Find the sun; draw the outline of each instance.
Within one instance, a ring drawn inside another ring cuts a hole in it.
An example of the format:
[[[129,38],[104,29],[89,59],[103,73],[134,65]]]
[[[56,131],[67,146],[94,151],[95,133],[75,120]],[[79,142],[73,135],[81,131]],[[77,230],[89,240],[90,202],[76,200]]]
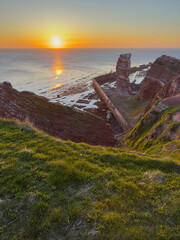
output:
[[[54,48],[58,48],[62,47],[62,42],[58,37],[54,36],[52,40],[52,47]]]

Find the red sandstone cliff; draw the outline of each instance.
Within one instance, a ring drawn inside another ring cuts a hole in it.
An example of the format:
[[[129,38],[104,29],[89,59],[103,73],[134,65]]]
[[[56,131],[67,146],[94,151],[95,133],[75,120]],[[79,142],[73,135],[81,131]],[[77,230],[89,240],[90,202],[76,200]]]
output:
[[[165,98],[174,96],[180,93],[180,75],[177,76],[172,78],[172,80],[168,81],[165,85],[155,96],[151,101],[149,107],[153,106],[157,100],[160,100]]]
[[[115,142],[111,128],[100,118],[88,113],[78,111],[74,109],[55,103],[50,103],[46,98],[37,96],[33,93],[29,92],[19,92],[13,88],[10,83],[5,82],[0,84],[0,117],[5,118],[17,119],[21,121],[29,120],[34,126],[48,134],[65,140],[70,140],[76,142],[84,142],[89,144],[96,145],[113,146]]]
[[[164,55],[158,58],[157,58],[155,62],[151,65],[151,67],[148,71],[146,76],[141,85],[139,96],[142,101],[147,100],[152,100],[158,93],[161,90],[169,87],[168,82],[173,79],[172,78],[177,76],[180,72],[180,60],[175,58]],[[170,90],[174,91],[172,85]],[[167,97],[173,95],[171,94],[168,95],[164,97]]]

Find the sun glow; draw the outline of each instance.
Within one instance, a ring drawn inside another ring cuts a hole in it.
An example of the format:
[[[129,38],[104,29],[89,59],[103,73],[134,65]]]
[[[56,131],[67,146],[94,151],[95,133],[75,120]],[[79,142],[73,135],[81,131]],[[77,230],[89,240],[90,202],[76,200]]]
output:
[[[52,47],[55,48],[61,48],[62,46],[62,42],[58,37],[54,36],[52,40]]]
[[[55,71],[57,75],[59,75],[63,73],[63,70],[61,69],[56,69]]]

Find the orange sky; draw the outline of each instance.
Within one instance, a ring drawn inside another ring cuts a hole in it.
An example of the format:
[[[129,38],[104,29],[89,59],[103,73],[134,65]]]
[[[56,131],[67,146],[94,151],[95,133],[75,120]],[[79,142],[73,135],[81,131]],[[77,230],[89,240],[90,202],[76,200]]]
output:
[[[68,48],[94,48],[137,48],[180,48],[180,30],[179,26],[180,20],[180,0],[173,0],[173,3],[167,0],[153,0],[149,1],[143,0],[126,0],[97,1],[93,0],[89,2],[81,0],[51,0],[37,1],[33,0],[29,1],[25,0],[2,0],[0,3],[0,28],[1,32],[0,43],[0,48],[45,48],[52,47],[53,35],[62,41],[61,47]]]

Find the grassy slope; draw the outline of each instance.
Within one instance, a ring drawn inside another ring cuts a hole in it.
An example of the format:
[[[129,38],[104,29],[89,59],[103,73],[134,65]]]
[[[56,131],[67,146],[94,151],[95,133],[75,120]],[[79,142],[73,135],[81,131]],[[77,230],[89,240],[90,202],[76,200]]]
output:
[[[48,136],[29,127],[17,123],[0,120],[0,239],[97,239],[138,239],[180,239],[180,166],[178,162],[166,161],[161,157],[153,157],[149,155],[126,152],[122,150],[111,148],[95,147],[84,144],[77,144],[70,142],[64,142]]]
[[[163,156],[167,159],[171,160],[172,158],[180,160],[180,140],[173,141],[171,140],[177,139],[177,136],[180,136],[180,122],[173,122],[173,115],[180,111],[180,106],[173,106],[175,107],[170,107],[164,111],[160,113],[155,112],[151,109],[138,123],[132,130],[130,133],[128,133],[122,141],[123,145],[128,149],[132,149],[136,150],[140,152],[144,152],[159,156],[159,155]],[[148,116],[152,114],[157,117],[153,120],[149,120]]]

